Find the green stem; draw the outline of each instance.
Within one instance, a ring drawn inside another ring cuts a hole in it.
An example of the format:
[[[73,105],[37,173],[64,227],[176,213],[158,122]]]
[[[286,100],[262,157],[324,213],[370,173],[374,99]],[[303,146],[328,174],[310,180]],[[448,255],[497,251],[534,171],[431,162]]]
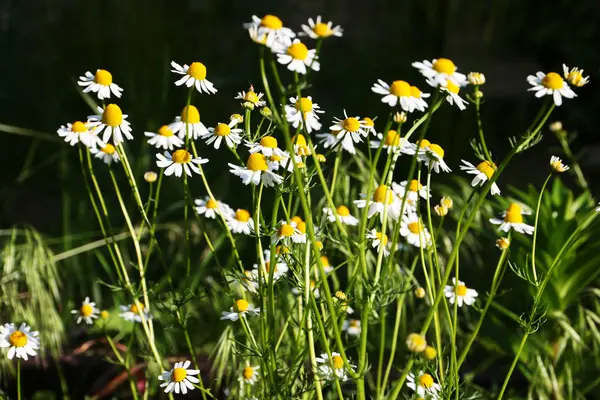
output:
[[[507,387],[508,383],[513,372],[519,359],[521,353],[524,347],[530,332],[525,332],[519,347],[511,365],[507,374],[504,381],[497,400],[501,400]]]
[[[476,97],[475,105],[476,111],[477,125],[479,136],[480,141],[485,157],[489,162],[493,162],[493,161],[487,147],[484,135],[481,116],[480,112],[480,108],[481,98]],[[474,89],[477,90],[477,88]]]
[[[17,359],[17,395],[18,400],[21,400],[21,359],[19,356]]]
[[[544,182],[539,195],[537,205],[535,218],[533,239],[532,248],[532,268],[534,280],[537,284],[536,258],[536,249],[538,228],[539,216],[541,205],[542,198],[546,187],[548,183],[552,176],[552,173],[550,173]]]

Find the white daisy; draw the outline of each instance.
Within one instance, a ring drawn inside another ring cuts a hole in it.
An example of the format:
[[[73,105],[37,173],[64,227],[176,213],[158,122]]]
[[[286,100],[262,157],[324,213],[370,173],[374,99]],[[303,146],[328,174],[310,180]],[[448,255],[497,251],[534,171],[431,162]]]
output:
[[[200,382],[199,378],[192,375],[199,375],[201,371],[194,369],[187,369],[192,364],[188,359],[184,362],[175,363],[173,369],[169,371],[165,371],[157,378],[160,380],[165,382],[160,385],[160,387],[165,387],[164,392],[168,393],[173,391],[177,394],[181,393],[186,394],[188,390],[194,390],[194,385]]]
[[[254,92],[252,86],[248,92],[243,91],[238,93],[235,99],[243,100],[242,107],[252,109],[262,107],[266,105],[266,101],[262,100],[262,97],[265,95],[262,93],[258,93]]]
[[[326,353],[320,355],[320,357],[315,358],[318,365],[318,370],[322,376],[326,380],[331,380],[338,379],[344,381],[348,380],[348,375],[346,367],[342,358],[340,354],[336,352],[331,352],[331,361]],[[355,366],[350,364],[348,367],[353,371]]]
[[[471,184],[472,187],[483,186],[487,180],[491,179],[498,167],[493,163],[486,160],[481,162],[476,167],[472,164],[465,160],[461,160],[464,165],[460,165],[460,169],[467,172],[468,174],[472,174],[476,175]],[[500,190],[496,183],[493,183],[491,189],[491,195],[500,195]]]
[[[468,104],[468,102],[459,96],[460,88],[461,87],[448,80],[441,84],[440,84],[439,88],[442,92],[447,94],[446,101],[451,105],[456,105],[460,110],[464,110]],[[426,82],[433,86],[435,82],[431,80],[429,80]]]
[[[369,132],[376,136],[377,134],[376,130],[375,129],[375,124],[374,120],[368,117],[365,117],[363,118],[364,128],[367,132],[367,137]]]
[[[322,209],[330,222],[336,222],[336,215],[340,222],[347,225],[354,226],[358,225],[359,220],[350,214],[350,210],[344,205],[339,205],[335,210],[335,211],[327,207]]]
[[[252,30],[255,34],[256,40],[253,38],[254,41],[265,45],[271,48],[275,43],[293,39],[296,35],[291,29],[284,27],[282,21],[276,16],[267,14],[262,19],[253,14],[252,18],[252,22],[243,24],[244,28],[249,30],[251,36],[252,38]]]
[[[283,42],[283,45],[273,48],[273,51],[276,52],[278,62],[283,65],[287,65],[288,70],[302,74],[306,74],[307,70],[307,67],[319,72],[320,66],[319,62],[317,59],[316,50],[314,49],[309,50],[304,43],[297,39],[292,42],[288,39]]]
[[[148,144],[152,145],[159,149],[162,148],[166,150],[173,150],[174,147],[179,147],[183,146],[184,142],[182,139],[175,135],[175,133],[171,130],[169,126],[164,125],[159,128],[157,133],[147,131],[143,134],[151,139],[148,139]]]
[[[343,34],[343,30],[340,25],[338,25],[332,28],[333,24],[331,21],[326,23],[322,22],[321,16],[317,16],[316,21],[311,18],[308,19],[308,25],[302,24],[301,27],[303,32],[299,33],[299,36],[308,36],[313,39],[321,39],[326,38],[332,36],[341,37]]]
[[[112,135],[114,144],[117,145],[124,141],[123,136],[129,140],[133,140],[130,124],[126,119],[128,115],[123,113],[119,106],[115,104],[108,104],[106,108],[98,107],[97,108],[99,114],[97,115],[88,116],[88,125],[94,134],[100,135],[102,132],[102,142],[107,143]]]
[[[74,146],[79,142],[83,143],[86,147],[95,148],[98,146],[102,147],[105,145],[95,132],[90,130],[87,124],[80,121],[76,121],[73,123],[67,123],[67,126],[62,125],[57,131],[58,135],[64,138],[66,142],[73,146]]]
[[[388,237],[386,234],[382,234],[382,232],[377,232],[374,228],[366,233],[366,238],[372,241],[372,247],[377,249],[378,254],[383,246],[383,256],[389,256],[389,252],[387,248],[388,241]]]
[[[79,309],[72,310],[71,313],[77,316],[77,320],[76,321],[78,325],[83,319],[87,324],[93,324],[93,319],[97,318],[100,311],[96,306],[96,302],[90,302],[90,298],[86,297]]]
[[[551,156],[550,163],[551,167],[554,172],[561,173],[566,171],[570,169],[570,167],[562,162],[562,161],[563,160],[556,156]]]
[[[373,192],[372,199],[368,200],[363,198],[367,196],[363,193],[359,194],[363,199],[354,201],[354,202],[358,208],[363,208],[368,207],[368,218],[370,218],[376,214],[380,214],[380,221],[383,222],[384,211],[387,203],[387,214],[389,219],[396,220],[400,217],[401,205],[401,199],[389,188],[385,185],[381,185]]]
[[[353,135],[347,132],[343,133],[340,131],[331,131],[331,133],[327,133],[317,134],[316,137],[320,140],[319,143],[326,149],[335,147],[335,151],[345,150],[351,154],[356,154],[356,150],[354,146],[354,142],[359,143],[363,141],[360,135]],[[341,145],[338,146],[338,144],[341,140]]]
[[[84,76],[79,77],[78,85],[84,87],[83,93],[93,92],[97,94],[98,98],[101,100],[110,98],[111,92],[118,98],[120,99],[123,89],[113,83],[112,74],[106,70],[98,69],[95,74],[87,71]]]
[[[422,62],[413,62],[411,65],[419,70],[422,75],[427,78],[429,84],[435,87],[442,85],[448,80],[449,80],[458,86],[467,86],[467,77],[463,74],[457,72],[457,68],[451,60],[444,58],[439,58],[432,61],[425,60]]]
[[[361,120],[359,116],[353,117],[348,117],[346,112],[344,109],[344,119],[340,119],[334,116],[333,126],[332,124],[329,129],[332,131],[338,132],[338,135],[343,135],[347,133],[353,136],[353,140],[358,143],[358,138],[363,137],[367,137],[369,132],[367,125],[364,120]]]
[[[444,291],[445,296],[449,298],[450,304],[454,304],[456,300],[458,307],[462,307],[463,303],[469,306],[474,303],[478,295],[477,291],[473,289],[467,288],[463,281],[458,280],[458,284],[456,284],[456,278],[452,278],[452,282],[454,286],[446,285]]]
[[[400,233],[403,237],[405,237],[408,243],[416,247],[429,247],[431,243],[431,237],[426,227],[425,228],[423,223],[417,215],[411,213],[403,216],[401,224]]]
[[[527,77],[528,83],[533,86],[529,91],[534,91],[536,97],[540,98],[546,95],[554,97],[553,98],[554,103],[559,107],[562,103],[562,97],[569,98],[574,98],[576,95],[563,78],[558,73],[552,72],[545,74],[539,70],[535,76],[531,75]]]
[[[213,144],[215,149],[219,149],[222,140],[225,140],[227,147],[234,148],[241,143],[242,138],[241,137],[243,130],[239,128],[234,128],[237,124],[237,120],[232,120],[228,124],[222,123],[218,123],[215,128],[209,128],[209,133],[203,136],[203,139],[207,139],[206,142],[207,145]]]
[[[198,166],[206,163],[210,160],[199,157],[193,159],[192,156],[187,150],[180,149],[170,153],[165,150],[164,154],[156,153],[157,162],[157,166],[161,168],[166,168],[164,173],[167,177],[174,173],[176,177],[181,177],[184,171],[190,178],[193,172],[200,175],[202,173]]]
[[[413,373],[409,373],[407,377],[407,386],[414,391],[421,397],[429,396],[429,398],[434,399],[439,398],[438,393],[441,389],[440,385],[436,383],[431,375],[420,370],[417,378]]]
[[[234,217],[234,213],[230,206],[218,200],[216,200],[208,196],[203,199],[195,199],[196,211],[199,215],[203,215],[207,218],[216,219],[216,216],[222,214],[225,219]]]
[[[238,379],[242,388],[244,387],[244,384],[254,385],[258,381],[259,377],[259,372],[260,366],[252,366],[248,363],[245,364],[247,365],[243,368],[241,376]]]
[[[14,323],[7,323],[0,326],[0,348],[9,348],[7,355],[8,359],[11,360],[15,357],[28,360],[28,356],[35,356],[36,354],[35,350],[39,348],[39,340],[38,338],[39,332],[35,331],[31,331],[31,328],[26,323],[22,323],[18,329],[16,327]]]
[[[342,331],[346,332],[349,336],[353,336],[357,337],[360,336],[361,330],[361,321],[357,319],[345,319],[342,326]]]
[[[281,240],[285,243],[289,243],[290,239],[293,243],[306,243],[305,223],[302,220],[298,223],[281,221],[276,233],[271,236],[272,243],[279,243]]]
[[[109,143],[99,149],[95,148],[90,148],[90,152],[95,156],[93,157],[100,159],[104,162],[109,165],[113,162],[119,162],[120,158],[115,147]]]
[[[415,154],[412,151],[412,145],[409,141],[402,138],[400,134],[395,130],[391,129],[387,131],[385,139],[383,138],[383,134],[380,133],[376,135],[379,140],[374,140],[370,141],[370,148],[379,148],[383,139],[383,149],[390,153],[394,153],[398,152],[408,154]]]
[[[274,259],[275,263],[275,267],[273,273],[273,281],[275,282],[284,276],[288,272],[289,268],[287,264],[283,258],[279,255],[275,255]],[[263,256],[264,254],[265,268],[267,274],[270,274],[270,264],[271,254],[269,250],[265,250]],[[257,277],[263,276],[261,267],[260,269],[258,264],[254,264],[252,274]],[[267,280],[269,276],[265,276],[265,280]]]
[[[494,218],[490,219],[491,224],[500,224],[499,230],[507,232],[512,228],[517,232],[531,235],[534,231],[534,227],[523,223],[523,214],[530,214],[531,212],[527,210],[523,210],[519,204],[515,203],[511,203],[506,211],[502,215],[504,219]]]
[[[237,209],[235,213],[232,217],[226,219],[227,225],[229,229],[232,233],[242,233],[246,235],[250,235],[254,228],[254,221],[250,214],[247,210],[243,209]]]
[[[139,302],[140,306],[140,310],[135,304],[130,304],[127,306],[120,305],[119,307],[121,311],[120,316],[127,321],[133,322],[137,322],[141,323],[142,319],[140,316],[140,311],[144,315],[144,319],[147,320],[152,319],[152,317],[147,310],[142,302]]]
[[[417,108],[411,90],[411,85],[402,80],[393,81],[391,85],[389,85],[380,78],[377,83],[375,83],[371,89],[375,93],[383,95],[382,102],[387,104],[392,107],[399,105],[405,112],[411,112]]]
[[[570,69],[563,63],[563,68],[564,78],[572,85],[577,87],[581,87],[585,85],[589,82],[589,76],[583,77],[584,70],[574,67]]]
[[[270,157],[274,155],[282,157],[286,154],[283,150],[279,149],[277,139],[272,136],[263,136],[260,141],[254,143],[246,141],[246,146],[249,147],[249,153],[254,153],[261,152],[265,157]]]
[[[181,116],[177,116],[173,122],[168,127],[182,139],[185,139],[186,135],[191,138],[196,139],[208,135],[209,133],[206,127],[200,120],[200,114],[198,110],[195,106],[191,105],[185,107],[182,112]]]
[[[414,86],[411,86],[411,94],[413,98],[413,103],[414,107],[413,111],[415,109],[419,111],[423,112],[428,106],[427,102],[423,99],[428,98],[432,95],[428,93],[421,92],[421,90]]]
[[[418,156],[419,160],[423,161],[426,166],[429,167],[431,162],[431,169],[438,174],[440,169],[445,172],[451,172],[451,169],[447,165],[443,159],[445,154],[444,150],[439,145],[435,144],[430,144],[420,150]]]
[[[263,184],[268,187],[274,186],[282,183],[283,177],[273,172],[276,166],[268,163],[266,157],[262,154],[257,152],[249,155],[246,168],[230,163],[228,164],[230,168],[231,173],[241,178],[244,185],[252,184],[257,185],[262,181]]]
[[[427,186],[422,184],[417,180],[413,179],[409,184],[408,181],[404,181],[399,184],[392,182],[392,189],[397,196],[402,200],[406,194],[407,202],[412,203],[416,203],[419,198],[427,199],[428,195]],[[408,195],[406,193],[408,187]]]
[[[292,97],[288,99],[292,105],[285,105],[286,119],[295,128],[304,127],[307,132],[310,133],[314,130],[319,130],[321,127],[317,113],[323,113],[324,111],[320,110],[318,104],[312,102],[312,96],[302,97],[299,100],[298,97]]]
[[[229,309],[231,310],[222,312],[220,320],[227,320],[236,321],[240,318],[244,317],[247,315],[258,315],[260,312],[260,308],[254,308],[248,301],[243,299],[235,300],[235,305]]]
[[[184,84],[189,88],[193,86],[201,93],[213,94],[217,92],[212,83],[206,79],[207,71],[205,65],[199,62],[193,62],[189,67],[186,63],[182,66],[172,60],[171,64],[172,68],[171,72],[184,76],[175,82],[176,87]]]

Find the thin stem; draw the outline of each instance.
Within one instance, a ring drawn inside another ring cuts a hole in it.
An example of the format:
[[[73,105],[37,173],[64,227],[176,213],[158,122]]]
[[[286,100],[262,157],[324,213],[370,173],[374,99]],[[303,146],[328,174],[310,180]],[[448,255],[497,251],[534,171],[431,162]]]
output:
[[[489,162],[493,162],[493,161],[487,147],[484,135],[481,116],[480,111],[481,98],[476,96],[475,105],[476,111],[477,125],[479,136],[480,141],[485,157]],[[477,86],[474,90],[478,90]]]
[[[526,342],[530,332],[526,332],[523,337],[519,347],[511,365],[507,374],[504,381],[497,400],[501,400],[507,387],[508,383],[521,354]]]
[[[542,198],[546,187],[548,183],[552,176],[552,173],[550,173],[544,182],[539,195],[537,205],[535,218],[533,239],[532,246],[532,269],[533,273],[534,281],[537,282],[536,259],[536,249],[538,228],[539,216],[541,205]]]
[[[17,359],[17,395],[18,400],[21,400],[21,359],[19,356]]]

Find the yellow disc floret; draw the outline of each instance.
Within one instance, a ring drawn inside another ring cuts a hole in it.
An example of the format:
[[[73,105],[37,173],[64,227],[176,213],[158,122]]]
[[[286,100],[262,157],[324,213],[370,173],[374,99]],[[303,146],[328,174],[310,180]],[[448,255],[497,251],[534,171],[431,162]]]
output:
[[[462,297],[466,296],[467,292],[467,287],[463,284],[458,284],[455,290],[457,295],[461,297]]]
[[[343,128],[347,131],[350,132],[355,132],[359,130],[360,128],[360,123],[357,118],[351,117],[350,117],[345,119],[342,123]]]
[[[27,344],[28,340],[28,339],[26,334],[18,330],[16,330],[10,334],[9,339],[10,344],[15,347],[23,347]]]
[[[309,98],[303,97],[298,100],[297,100],[295,105],[296,109],[303,113],[307,113],[313,110],[313,104],[312,102]]]
[[[171,376],[171,380],[175,382],[181,382],[185,379],[187,375],[187,371],[183,368],[175,368],[172,373]]]
[[[305,60],[308,56],[309,52],[307,48],[303,43],[299,42],[297,42],[289,46],[287,50],[287,54],[291,56],[293,59],[300,60]]]
[[[281,29],[283,26],[282,20],[273,15],[267,14],[262,18],[261,22],[261,26],[265,27],[266,28],[277,30],[277,29]]]
[[[181,114],[181,121],[186,123],[193,124],[200,122],[200,115],[198,110],[195,106],[191,105],[190,106],[186,106],[183,110]]]
[[[488,161],[484,161],[477,165],[476,169],[485,174],[488,179],[490,179],[494,174],[497,169],[496,165],[493,163]]]
[[[258,103],[259,99],[258,95],[253,91],[250,91],[246,93],[244,97],[244,100],[250,102],[254,104]]]
[[[415,98],[421,98],[421,93],[422,93],[417,87],[413,86],[410,87],[411,96]]]
[[[203,64],[199,62],[193,62],[189,67],[187,73],[190,76],[198,80],[203,80],[206,78],[207,70],[204,64]]]
[[[375,191],[373,195],[373,201],[380,203],[382,203],[386,202],[386,192],[387,194],[387,204],[392,204],[393,202],[393,194],[389,188],[385,185],[380,185]]]
[[[423,229],[423,227],[421,222],[412,222],[408,224],[408,228],[411,233],[415,234],[419,234]]]
[[[250,380],[254,375],[254,369],[251,367],[245,367],[243,370],[242,374],[244,379],[246,380]]]
[[[423,187],[418,180],[414,180],[413,178],[408,186],[409,186],[409,191],[416,192],[420,190]]]
[[[106,154],[111,155],[116,151],[116,148],[111,144],[105,144],[107,145],[100,150]]]
[[[278,143],[276,139],[274,137],[270,136],[266,136],[262,138],[261,137],[260,144],[261,146],[269,148],[277,148]]]
[[[391,84],[390,89],[389,88],[391,94],[398,97],[407,97],[411,96],[411,89],[410,85],[406,82],[401,80],[396,80]]]
[[[240,300],[236,300],[235,305],[236,310],[240,313],[245,311],[248,310],[249,304],[245,299],[238,299]]]
[[[452,82],[451,81],[447,81],[446,85],[446,89],[450,92],[456,94],[458,94],[460,90],[460,87]]]
[[[431,144],[429,147],[429,150],[434,153],[438,156],[443,159],[445,154],[443,149],[439,145],[435,144]]]
[[[336,213],[341,216],[344,217],[348,216],[350,215],[350,211],[345,205],[341,205],[336,208]]]
[[[238,209],[235,214],[235,219],[240,222],[248,222],[250,218],[250,213],[246,210],[242,209]]]
[[[183,149],[179,149],[172,153],[172,161],[176,163],[183,164],[189,163],[191,160],[191,154],[187,151]]]
[[[452,74],[456,71],[456,67],[454,63],[450,60],[445,58],[438,58],[433,64],[433,69],[439,73]]]
[[[278,232],[280,237],[290,237],[294,234],[295,230],[290,224],[282,224],[280,227]]]
[[[135,304],[131,304],[130,309],[131,312],[137,314],[141,311],[143,311],[145,307],[143,303],[139,303],[140,305],[139,309]]]
[[[381,244],[385,245],[383,246],[387,245],[388,240],[388,236],[385,234],[380,233],[382,232],[376,232],[376,236],[379,241],[380,239]]]
[[[387,135],[386,133],[385,144],[387,146],[398,146],[400,142],[401,137],[397,132],[396,130],[388,130]]]
[[[173,131],[166,125],[164,125],[159,128],[158,133],[161,136],[169,137],[174,135]]]
[[[319,37],[328,37],[332,35],[333,33],[328,24],[322,23],[317,23],[313,28],[313,32]]]
[[[425,373],[419,377],[419,385],[424,388],[427,389],[431,388],[433,386],[434,382],[433,378],[430,374],[426,373]]]
[[[86,125],[82,122],[81,121],[77,121],[72,124],[71,131],[77,133],[82,133],[87,131],[88,129]]]
[[[119,106],[115,104],[108,104],[104,110],[102,116],[102,122],[107,125],[111,127],[115,127],[121,125],[123,118],[123,114]]]
[[[504,221],[510,223],[521,223],[523,222],[522,211],[521,207],[517,204],[515,203],[511,203],[506,212],[505,216]]]
[[[215,209],[219,206],[218,205],[217,201],[211,198],[206,203],[206,207],[209,209]]]
[[[335,369],[339,369],[343,368],[344,364],[342,357],[338,355],[333,355],[332,358],[332,362]]]
[[[259,153],[254,153],[249,156],[247,163],[247,168],[252,171],[267,171],[268,169],[266,158],[263,154]]]
[[[554,72],[549,72],[551,73],[546,74],[542,80],[542,85],[549,89],[557,90],[563,87],[563,79],[559,74]]]
[[[83,304],[80,309],[80,314],[85,317],[89,317],[93,312],[93,307],[89,304]]]
[[[228,125],[223,123],[218,123],[214,131],[217,136],[227,136],[231,133],[231,129]]]
[[[101,69],[96,72],[95,77],[94,79],[96,83],[101,85],[104,86],[109,86],[111,85],[113,80],[112,78],[112,74],[110,72]]]

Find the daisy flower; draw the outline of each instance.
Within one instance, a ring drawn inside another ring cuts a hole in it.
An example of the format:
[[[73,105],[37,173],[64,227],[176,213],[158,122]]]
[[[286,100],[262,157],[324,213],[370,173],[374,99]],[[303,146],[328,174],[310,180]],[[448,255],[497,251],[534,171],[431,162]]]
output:
[[[577,87],[581,87],[585,85],[589,82],[589,76],[583,77],[584,70],[574,67],[570,69],[563,63],[563,70],[564,78],[572,85]]]
[[[292,42],[289,39],[284,42],[282,46],[278,46],[272,50],[276,52],[278,62],[283,65],[287,65],[288,70],[302,74],[307,74],[307,67],[317,71],[320,69],[320,65],[317,59],[316,50],[314,49],[309,50],[300,40],[296,39]]]
[[[384,139],[381,133],[377,134],[377,138],[380,140],[374,140],[370,141],[370,148],[379,148],[381,145],[389,153],[394,153],[398,152],[407,154],[411,154],[412,144],[406,140],[402,138],[400,134],[395,130],[388,130]]]
[[[321,16],[317,16],[316,21],[311,18],[308,19],[308,25],[302,24],[301,27],[303,32],[299,33],[299,36],[308,36],[313,39],[320,39],[327,38],[332,36],[341,37],[343,34],[343,30],[340,25],[338,25],[332,28],[333,24],[331,21],[326,23],[322,22]]]
[[[258,108],[262,107],[266,105],[266,101],[262,100],[262,97],[265,95],[262,93],[258,93],[254,92],[253,88],[251,87],[248,92],[243,91],[238,93],[235,99],[243,100],[242,106],[247,109],[253,110],[254,108]]]
[[[376,214],[380,214],[380,221],[383,222],[384,211],[387,205],[387,216],[393,220],[397,220],[400,216],[401,206],[401,200],[396,196],[392,190],[385,185],[380,185],[373,193],[371,200],[362,199],[360,200],[355,200],[354,202],[358,208],[363,208],[368,207],[368,218],[370,218]],[[361,193],[361,197],[366,197],[365,193]]]
[[[273,274],[273,281],[276,282],[286,274],[289,269],[288,265],[283,258],[279,255],[275,255],[274,259],[275,263]],[[270,264],[271,254],[270,250],[265,250],[263,255],[265,262],[265,269],[266,273],[270,275]],[[252,273],[258,276],[263,276],[261,269],[259,264],[254,264]],[[264,280],[268,279],[268,275],[267,276]]]
[[[181,177],[183,172],[184,172],[191,177],[193,172],[200,175],[202,173],[198,166],[206,163],[210,160],[199,157],[193,159],[192,156],[187,150],[180,149],[170,153],[165,150],[164,154],[156,154],[157,162],[157,166],[161,168],[166,168],[164,173],[167,177],[174,173],[176,177]]]
[[[216,219],[216,216],[222,214],[225,219],[233,217],[234,213],[230,206],[220,201],[214,199],[208,196],[203,199],[195,199],[196,211],[199,215],[203,215],[207,218]]]
[[[566,82],[558,73],[552,72],[545,74],[539,70],[535,76],[531,75],[527,77],[527,81],[533,87],[528,90],[535,92],[535,96],[539,98],[547,95],[553,97],[554,104],[559,107],[562,103],[562,97],[569,98],[574,98],[576,95]]]
[[[168,393],[173,391],[177,394],[181,393],[186,394],[188,390],[194,390],[194,385],[200,382],[199,378],[192,375],[199,375],[201,371],[187,368],[192,364],[188,359],[184,362],[175,363],[173,369],[169,371],[165,371],[157,378],[160,380],[165,382],[160,385],[160,387],[165,387],[164,392]]]
[[[80,121],[76,121],[73,123],[67,123],[67,126],[62,125],[57,131],[58,135],[64,138],[66,142],[73,146],[74,146],[79,142],[83,143],[86,147],[95,148],[98,146],[103,147],[104,143],[100,139],[94,132],[90,130],[87,124]]]
[[[217,92],[212,83],[206,79],[207,71],[205,65],[199,62],[193,62],[189,67],[186,63],[182,66],[172,60],[171,64],[172,68],[171,72],[179,75],[183,75],[183,77],[175,82],[175,86],[180,86],[185,84],[188,88],[194,86],[199,93],[213,94]]]
[[[139,302],[141,308],[139,308],[134,304],[130,304],[127,306],[120,305],[119,307],[121,311],[120,316],[127,321],[133,322],[137,322],[141,323],[142,321],[140,315],[140,311],[144,315],[144,319],[147,320],[152,319],[152,317],[147,310],[145,306],[142,302]]]
[[[245,367],[243,368],[241,376],[238,379],[242,388],[244,387],[244,384],[254,385],[258,381],[259,377],[259,372],[260,366],[252,366],[247,362]]]
[[[247,141],[245,146],[249,147],[249,153],[253,154],[258,152],[263,154],[264,156],[269,157],[274,155],[282,157],[286,154],[283,150],[279,149],[277,139],[272,136],[263,136],[258,143],[252,143]]]
[[[320,357],[315,358],[318,365],[318,370],[325,380],[330,380],[339,379],[345,382],[348,378],[346,367],[342,358],[340,354],[336,352],[331,352],[331,361],[326,353],[320,355]],[[349,367],[353,372],[355,365],[349,365]]]
[[[99,149],[95,148],[90,148],[90,152],[95,156],[93,157],[100,159],[104,162],[109,165],[113,162],[119,162],[120,158],[115,147],[109,143]]]
[[[523,223],[523,214],[529,214],[532,212],[523,210],[519,204],[515,203],[511,203],[506,211],[502,215],[504,219],[494,218],[490,219],[491,224],[500,224],[499,230],[506,232],[508,232],[511,228],[520,233],[529,234],[529,235],[533,234],[534,227]]]
[[[434,144],[430,144],[420,150],[420,154],[418,156],[419,160],[423,161],[425,165],[429,167],[438,174],[440,169],[445,172],[451,172],[451,169],[448,167],[443,158],[444,158],[445,153],[441,146]]]
[[[272,237],[272,243],[279,243],[280,241],[289,242],[290,240],[294,243],[306,243],[305,223],[302,220],[298,223],[281,221],[278,229],[276,233]],[[300,229],[303,228],[304,232]]]
[[[426,349],[427,345],[425,337],[422,334],[412,333],[407,336],[406,343],[408,349],[412,352],[418,353],[422,352]]]
[[[97,94],[98,98],[101,100],[110,98],[111,92],[118,98],[120,99],[123,89],[117,85],[113,83],[112,73],[99,68],[94,75],[89,70],[84,75],[79,77],[78,85],[84,87],[83,93],[93,92]]]
[[[395,183],[392,183],[392,189],[397,196],[402,200],[406,194],[407,202],[412,203],[416,203],[419,197],[426,199],[431,196],[429,195],[428,197],[427,186],[421,184],[418,180],[412,179],[409,184],[408,181],[404,181],[399,184]],[[406,193],[408,188],[408,195]]]
[[[487,180],[491,179],[496,171],[497,167],[494,163],[487,161],[483,161],[476,166],[472,164],[465,160],[461,160],[464,165],[460,165],[460,169],[470,174],[476,175],[471,184],[472,187],[483,186]],[[500,190],[495,182],[493,183],[491,189],[491,195],[500,195]]]
[[[102,141],[107,144],[112,135],[114,144],[118,145],[124,140],[123,136],[129,140],[133,140],[130,124],[126,119],[128,115],[123,113],[119,106],[115,104],[108,104],[104,109],[101,107],[97,107],[98,115],[88,116],[88,126],[92,129],[93,133],[99,135],[103,132]]]
[[[510,241],[509,239],[505,237],[500,237],[496,242],[496,247],[503,251],[507,249],[510,245]]]
[[[456,282],[456,278],[452,278],[452,282],[454,286],[446,285],[444,291],[445,296],[449,299],[450,304],[454,304],[456,300],[458,307],[462,307],[463,303],[469,306],[474,303],[478,295],[477,291],[473,289],[467,288],[463,281],[458,280],[458,285]]]
[[[173,150],[174,147],[179,147],[183,146],[184,142],[182,139],[175,135],[169,126],[164,125],[159,128],[157,133],[146,131],[144,134],[145,136],[150,138],[147,142],[151,145],[159,149],[162,148],[166,150]]]
[[[401,224],[400,233],[403,237],[405,237],[408,243],[416,247],[428,247],[431,243],[431,237],[427,229],[425,228],[423,223],[416,214],[409,214],[404,216],[403,216]]]
[[[440,85],[444,85],[446,81],[450,81],[457,86],[466,86],[467,82],[467,78],[464,74],[457,72],[457,68],[451,60],[444,58],[439,58],[432,61],[425,60],[422,62],[416,62],[412,63],[412,66],[418,69],[421,74],[426,77],[428,82],[431,86],[436,87]]]
[[[441,389],[440,385],[435,382],[433,377],[429,374],[422,371],[420,371],[417,377],[413,373],[409,373],[407,377],[407,386],[411,389],[415,391],[420,397],[430,396],[436,399],[438,398],[438,393]]]
[[[442,92],[447,93],[446,100],[450,105],[456,105],[460,110],[464,110],[468,104],[468,102],[462,98],[459,94],[460,90],[460,86],[456,85],[451,81],[449,80],[440,85],[439,88]],[[433,86],[435,86],[433,81],[428,80],[427,83]]]
[[[413,98],[413,105],[414,107],[412,111],[417,110],[423,112],[428,106],[427,102],[423,99],[428,98],[432,95],[428,93],[421,92],[421,90],[414,86],[411,86],[410,91],[411,89],[411,95]]]
[[[198,110],[195,106],[191,105],[185,107],[182,112],[181,116],[177,116],[174,121],[168,127],[182,139],[186,138],[186,133],[191,138],[196,139],[208,135],[209,133],[206,127],[200,120],[200,114]]]
[[[467,77],[469,84],[476,86],[480,86],[484,84],[485,84],[486,80],[484,75],[483,73],[475,72],[470,72]]]
[[[268,187],[274,186],[282,183],[283,177],[273,172],[276,167],[268,163],[266,157],[259,152],[250,154],[245,168],[229,163],[230,171],[233,174],[241,178],[244,185],[252,184],[257,185],[262,181],[263,184]]]
[[[242,233],[246,235],[250,235],[254,228],[254,221],[250,214],[247,210],[243,209],[237,209],[234,215],[226,220],[229,230],[233,233]]]
[[[320,140],[319,143],[326,149],[335,147],[334,151],[338,151],[341,149],[345,150],[351,154],[356,154],[356,150],[354,146],[354,142],[359,143],[363,141],[360,135],[354,135],[331,130],[331,133],[327,133],[317,134],[316,137]],[[341,141],[341,147],[336,145]]]
[[[243,299],[235,300],[234,306],[232,306],[228,312],[226,311],[222,312],[220,320],[228,320],[235,321],[248,315],[258,315],[260,312],[260,308],[254,308],[248,301]]]
[[[345,319],[342,326],[342,331],[346,332],[349,336],[353,336],[356,337],[360,336],[361,330],[361,321],[356,319]]]
[[[317,113],[322,113],[325,111],[320,110],[318,104],[312,102],[312,96],[302,97],[298,99],[298,97],[292,97],[288,99],[292,105],[285,105],[286,119],[295,128],[304,127],[309,134],[314,130],[319,130],[322,124],[318,122],[319,118]]]
[[[253,14],[252,18],[252,22],[243,24],[244,28],[249,30],[251,36],[252,38],[252,31],[254,31],[257,39],[269,47],[272,47],[274,43],[281,41],[293,39],[296,35],[291,29],[284,27],[281,19],[273,15],[267,14],[262,19]]]
[[[558,157],[556,156],[552,156],[550,160],[550,165],[553,171],[559,173],[565,172],[565,171],[569,170],[570,166],[563,164],[562,160]]]
[[[382,232],[378,232],[374,228],[366,233],[366,238],[372,242],[372,247],[377,249],[377,253],[383,250],[383,256],[389,256],[389,252],[387,249],[388,237],[386,234],[382,234]]]
[[[323,266],[324,271],[327,275],[328,274],[334,270],[334,267],[331,265],[329,260],[327,256],[323,255],[321,255],[320,258],[321,263]]]
[[[8,359],[11,360],[15,357],[28,360],[28,356],[36,356],[35,350],[39,348],[39,340],[38,338],[39,332],[35,331],[31,331],[31,328],[23,322],[17,330],[16,326],[12,323],[8,323],[0,326],[0,348],[9,348],[7,355]]]
[[[238,124],[236,120],[232,120],[228,124],[222,123],[218,123],[215,128],[209,128],[209,133],[202,138],[207,139],[206,142],[207,145],[213,144],[215,149],[219,149],[222,141],[225,140],[227,147],[232,148],[241,143],[242,138],[241,137],[242,129],[234,127]]]
[[[411,90],[411,85],[402,80],[393,81],[391,85],[389,85],[380,78],[377,83],[375,83],[371,89],[375,93],[383,95],[382,102],[387,104],[392,107],[399,105],[405,112],[412,112],[416,107]]]
[[[369,132],[376,136],[377,134],[376,130],[375,129],[375,124],[374,120],[368,117],[365,117],[363,118],[364,128],[367,132],[367,137]]]
[[[83,319],[87,324],[91,325],[93,323],[93,319],[97,318],[100,311],[96,306],[96,302],[90,302],[90,298],[86,297],[83,302],[80,308],[71,311],[71,313],[77,316],[77,320],[76,321],[78,325]]]
[[[336,222],[336,215],[340,222],[347,225],[354,226],[358,225],[359,220],[350,214],[350,210],[344,205],[340,205],[335,209],[335,213],[330,207],[323,208],[323,211],[327,217],[330,222]]]
[[[346,112],[344,109],[344,119],[334,117],[333,125],[328,128],[332,131],[338,132],[338,136],[340,135],[344,135],[347,133],[352,136],[354,141],[358,143],[359,141],[356,139],[363,137],[367,137],[369,130],[364,120],[361,120],[359,116],[353,117],[348,117]]]

